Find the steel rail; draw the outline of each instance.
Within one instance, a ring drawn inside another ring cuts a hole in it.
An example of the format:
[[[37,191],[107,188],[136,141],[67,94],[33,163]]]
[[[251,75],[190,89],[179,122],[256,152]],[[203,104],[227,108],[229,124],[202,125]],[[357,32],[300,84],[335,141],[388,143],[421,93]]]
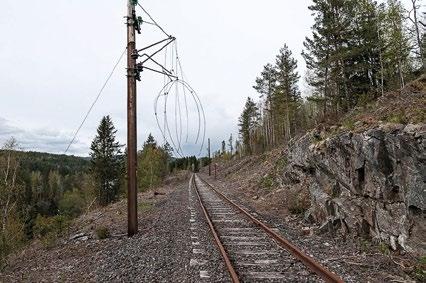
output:
[[[245,215],[256,224],[256,225],[260,227],[279,243],[279,245],[291,253],[294,257],[298,259],[306,266],[327,282],[340,283],[344,282],[340,277],[330,271],[311,257],[307,255],[301,250],[284,238],[262,222],[257,219],[244,209],[215,188],[209,183],[200,177],[198,178],[203,182],[222,198],[236,208]],[[194,180],[195,183],[195,177]]]
[[[194,187],[201,207],[206,218],[207,222],[214,237],[215,241],[224,260],[230,276],[233,283],[240,283],[239,277],[238,276],[222,243],[211,220],[210,216],[206,208],[205,207],[201,197],[198,190],[195,179],[195,174],[193,174],[192,177],[192,183]]]

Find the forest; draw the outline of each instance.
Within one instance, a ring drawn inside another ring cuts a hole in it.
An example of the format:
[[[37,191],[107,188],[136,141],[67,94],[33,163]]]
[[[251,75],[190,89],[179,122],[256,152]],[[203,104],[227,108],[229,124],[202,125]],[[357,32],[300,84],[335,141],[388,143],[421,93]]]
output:
[[[100,123],[96,136],[91,145],[90,157],[81,157],[34,152],[27,152],[20,150],[18,141],[12,138],[1,147],[0,154],[0,214],[1,219],[0,242],[0,267],[4,265],[8,254],[19,249],[29,243],[34,239],[39,239],[44,246],[49,247],[53,245],[58,237],[67,231],[72,219],[97,207],[107,205],[125,196],[126,186],[126,153],[122,151],[123,146],[116,141],[116,130],[110,117],[106,115]],[[167,143],[163,146],[158,146],[151,133],[138,154],[138,191],[144,191],[157,186],[173,171],[190,169],[192,164],[198,165],[196,157],[191,157],[178,159],[172,157],[172,148]]]
[[[0,242],[0,266],[8,253],[18,248],[35,237],[44,236],[50,232],[45,230],[47,221],[53,226],[65,226],[66,219],[74,217],[82,213],[89,205],[93,197],[93,184],[88,172],[90,165],[89,159],[78,157],[44,153],[19,151],[19,146],[16,140],[12,138],[0,150],[0,195],[1,219]]]
[[[406,8],[398,0],[390,0],[380,4],[371,0],[313,0],[309,8],[315,21],[311,29],[311,35],[305,38],[302,54],[307,67],[305,78],[308,88],[307,93],[303,97],[299,87],[301,78],[297,70],[298,63],[295,59],[290,49],[286,44],[279,50],[275,62],[266,64],[257,78],[253,87],[259,95],[258,101],[248,97],[239,120],[239,132],[241,142],[236,143],[236,150],[248,154],[259,153],[287,142],[292,138],[319,124],[337,120],[349,111],[357,107],[364,107],[368,105],[386,92],[404,87],[407,82],[417,78],[424,73],[426,40],[425,33],[426,13],[420,13],[421,2],[417,0],[411,0],[412,6]]]

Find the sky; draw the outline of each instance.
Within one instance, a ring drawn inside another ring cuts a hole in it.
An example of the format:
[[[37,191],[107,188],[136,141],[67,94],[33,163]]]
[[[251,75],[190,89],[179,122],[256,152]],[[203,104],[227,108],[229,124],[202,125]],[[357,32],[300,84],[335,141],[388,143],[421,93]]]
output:
[[[64,153],[73,135],[126,45],[126,29],[124,16],[127,12],[127,1],[75,0],[57,0],[29,1],[1,0],[0,8],[0,145],[12,137],[16,138],[22,149],[55,153]],[[222,140],[228,140],[230,133],[236,138],[238,118],[248,96],[257,97],[252,85],[266,63],[273,63],[280,48],[286,43],[299,63],[298,71],[303,76],[306,69],[301,55],[304,37],[309,35],[313,20],[308,7],[311,0],[269,0],[265,1],[243,0],[220,0],[210,1],[188,0],[147,0],[139,2],[166,31],[177,38],[178,50],[187,81],[200,97],[206,116],[206,138],[212,138],[212,152],[218,149]],[[87,156],[99,122],[104,115],[110,115],[117,130],[117,137],[122,144],[126,144],[126,62],[123,58],[70,149],[69,154]],[[138,85],[138,150],[151,132],[160,143],[164,140],[157,126],[154,112],[154,101],[164,84],[163,76],[145,71]],[[163,34],[152,25],[142,25],[142,34],[137,36],[137,47],[141,48],[163,38]],[[188,130],[190,138],[185,146],[185,154],[198,154],[201,144],[194,144],[198,125],[191,122]],[[197,113],[190,110],[189,121],[197,120]],[[138,7],[137,14],[148,20]],[[205,155],[205,144],[201,151]],[[300,87],[304,89],[303,78]],[[164,60],[164,54],[158,60]]]

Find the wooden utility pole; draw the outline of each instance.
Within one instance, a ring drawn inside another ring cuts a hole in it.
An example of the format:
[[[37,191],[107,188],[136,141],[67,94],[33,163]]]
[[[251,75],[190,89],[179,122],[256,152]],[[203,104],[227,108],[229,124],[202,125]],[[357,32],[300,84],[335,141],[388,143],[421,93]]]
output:
[[[211,176],[211,158],[210,143],[210,137],[208,140],[208,150],[209,166],[209,176]]]
[[[134,56],[136,49],[135,22],[136,18],[135,13],[135,0],[128,0],[127,31],[127,94],[128,92],[127,101],[127,158],[128,208],[128,236],[132,236],[138,233],[137,205],[137,181],[136,177],[137,163],[137,136],[136,103],[136,60],[137,56]]]

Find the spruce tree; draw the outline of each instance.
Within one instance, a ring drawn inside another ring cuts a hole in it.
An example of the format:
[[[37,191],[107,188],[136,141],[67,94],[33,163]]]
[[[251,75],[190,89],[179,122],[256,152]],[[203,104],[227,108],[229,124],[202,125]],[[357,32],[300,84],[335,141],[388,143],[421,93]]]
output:
[[[122,179],[123,169],[123,156],[121,150],[122,147],[116,139],[116,135],[117,131],[114,126],[110,116],[103,117],[97,130],[97,134],[91,145],[91,152],[90,154],[91,158],[92,172],[97,184],[97,192],[99,204],[104,206],[116,200],[119,193]]]

